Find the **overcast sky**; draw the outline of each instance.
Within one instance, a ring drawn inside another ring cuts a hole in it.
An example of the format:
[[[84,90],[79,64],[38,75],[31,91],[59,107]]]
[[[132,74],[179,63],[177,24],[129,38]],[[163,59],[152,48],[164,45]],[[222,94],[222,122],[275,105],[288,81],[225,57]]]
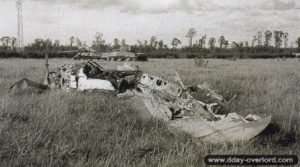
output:
[[[153,35],[169,44],[173,37],[177,37],[185,44],[189,43],[185,37],[186,33],[190,27],[196,28],[197,33],[196,40],[206,33],[208,37],[213,37],[218,38],[221,34],[230,41],[251,41],[252,36],[258,31],[273,30],[281,30],[289,33],[290,42],[295,40],[300,34],[300,0],[25,0],[23,5],[24,29],[25,43],[31,42],[36,38],[49,38],[53,40],[58,39],[63,43],[67,43],[69,36],[76,36],[90,44],[93,39],[96,32],[101,32],[108,43],[112,43],[113,39],[116,37],[120,39],[124,38],[130,44],[136,43],[137,39],[144,40],[149,40]],[[17,32],[17,13],[15,0],[0,0],[0,36],[16,36]]]

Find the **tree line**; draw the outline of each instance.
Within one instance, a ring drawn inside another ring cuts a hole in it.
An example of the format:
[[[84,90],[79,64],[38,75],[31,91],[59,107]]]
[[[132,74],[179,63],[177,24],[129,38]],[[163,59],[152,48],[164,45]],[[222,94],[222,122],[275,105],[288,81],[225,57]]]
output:
[[[282,31],[274,31],[266,30],[265,32],[259,31],[254,35],[250,42],[246,41],[238,41],[240,42],[232,41],[230,44],[223,34],[219,38],[209,37],[205,34],[198,39],[196,39],[197,32],[194,28],[190,28],[186,33],[186,37],[188,41],[188,46],[183,46],[181,40],[175,37],[169,42],[170,46],[162,40],[157,38],[156,36],[152,36],[149,40],[137,40],[136,44],[130,45],[127,44],[125,39],[121,39],[115,38],[112,43],[107,43],[102,33],[97,32],[94,37],[91,46],[88,46],[85,41],[83,41],[76,37],[70,36],[68,44],[63,44],[58,40],[52,41],[49,39],[43,39],[39,38],[25,46],[25,52],[42,52],[46,50],[53,52],[59,52],[77,50],[88,50],[90,49],[99,52],[104,52],[116,50],[123,46],[130,48],[130,51],[146,53],[153,57],[158,56],[167,55],[194,54],[199,55],[231,53],[240,53],[245,54],[249,53],[258,54],[264,53],[265,54],[283,53],[300,52],[300,35],[296,41],[289,44],[289,33]],[[17,48],[17,39],[14,37],[9,37],[0,37],[1,44],[0,47],[0,52],[8,52],[6,51],[14,52]],[[295,42],[296,46],[293,45]]]

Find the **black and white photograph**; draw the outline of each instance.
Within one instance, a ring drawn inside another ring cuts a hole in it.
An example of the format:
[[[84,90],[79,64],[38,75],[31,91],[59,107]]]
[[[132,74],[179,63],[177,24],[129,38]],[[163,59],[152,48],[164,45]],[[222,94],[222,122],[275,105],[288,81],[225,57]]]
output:
[[[0,167],[39,167],[43,166],[66,167],[190,167],[219,166],[298,166],[300,154],[300,0],[294,0],[48,0],[0,0]]]

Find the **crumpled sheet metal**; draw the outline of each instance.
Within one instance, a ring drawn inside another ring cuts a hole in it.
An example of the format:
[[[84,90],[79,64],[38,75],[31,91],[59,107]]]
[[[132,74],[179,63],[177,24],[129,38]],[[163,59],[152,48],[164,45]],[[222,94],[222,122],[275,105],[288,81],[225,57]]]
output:
[[[78,76],[79,69],[83,68],[87,66],[90,66],[89,70],[90,68],[91,70],[86,74],[91,75],[92,72],[97,73],[101,67],[100,65],[94,64],[91,62],[83,62],[85,63],[75,64],[65,64],[58,68],[54,71],[49,74],[49,79],[50,83],[49,84],[51,88],[56,88],[67,89],[67,90],[75,86],[73,82],[74,82]]]
[[[72,89],[84,90],[89,89],[94,89],[115,90],[119,90],[126,91],[124,87],[128,86],[129,88],[133,78],[128,77],[126,76],[134,75],[135,71],[133,70],[120,71],[114,70],[111,71],[103,69],[100,65],[93,61],[89,61],[79,64],[68,64],[64,65],[56,70],[56,71],[51,73],[50,78],[50,83],[49,83],[52,88],[59,88],[67,90]]]
[[[144,73],[137,86],[139,90],[137,95],[144,98],[144,103],[151,115],[162,120],[166,121],[170,129],[179,130],[186,132],[197,138],[201,138],[205,141],[213,143],[243,141],[247,141],[254,137],[263,131],[271,121],[271,116],[263,118],[251,115],[247,117],[247,120],[239,114],[232,112],[223,114],[215,113],[216,106],[221,107],[226,107],[226,102],[222,96],[218,94],[206,83],[196,86],[200,91],[198,92],[207,92],[201,98],[211,98],[210,102],[203,102],[196,99],[189,93],[189,89],[181,89],[185,86],[179,87],[176,83],[166,84],[167,85],[175,84],[175,87],[163,86],[165,84],[155,84],[158,80],[162,82],[170,83],[159,77]],[[177,92],[176,90],[181,90]]]
[[[61,88],[66,89],[74,88],[80,90],[93,89],[118,90],[121,86],[124,92],[135,89],[139,89],[139,96],[147,97],[149,106],[152,104],[152,110],[156,112],[154,115],[165,120],[169,120],[186,117],[197,115],[202,117],[207,120],[212,121],[218,120],[219,118],[215,116],[214,110],[221,103],[225,102],[224,98],[218,94],[206,83],[196,85],[196,89],[206,92],[204,96],[203,95],[204,100],[209,97],[216,100],[210,102],[200,101],[191,96],[188,89],[183,89],[183,87],[176,83],[167,81],[166,79],[150,74],[142,72],[135,73],[135,69],[128,64],[124,64],[121,69],[109,72],[104,69],[97,63],[92,61],[71,65],[70,64],[64,65],[58,69],[56,77],[53,82],[57,82],[59,77],[60,79],[59,84]],[[125,72],[123,78],[120,76]],[[131,71],[130,73],[126,74],[127,71]]]
[[[214,115],[204,109],[202,105],[198,101],[194,99],[189,96],[185,95],[186,94],[180,86],[175,83],[170,82],[160,77],[157,77],[147,73],[143,73],[138,83],[137,87],[140,93],[136,94],[146,98],[147,107],[149,107],[149,110],[154,117],[161,118],[164,120],[170,120],[180,118],[197,115],[209,120],[215,120]],[[159,115],[161,114],[155,113],[158,111],[165,114]],[[159,82],[167,84],[156,84],[158,80]],[[150,110],[156,110],[153,112]],[[152,107],[149,105],[152,104]],[[151,102],[150,104],[149,99]]]
[[[145,74],[144,72],[139,81],[139,83],[146,86],[150,89],[162,91],[174,96],[179,96],[181,95],[183,90],[182,89],[180,86],[174,83],[170,82],[166,80],[161,77],[160,77],[146,73]]]
[[[73,88],[77,88],[79,90],[85,90],[96,89],[111,90],[115,90],[115,89],[112,84],[112,83],[106,80],[96,79],[88,79],[86,75],[83,73],[83,69],[82,67],[79,71],[78,76],[78,82],[76,82],[75,76],[72,76],[70,77],[75,79],[75,80],[72,80],[72,86],[77,86],[75,87],[70,87]]]
[[[64,65],[57,70],[56,75],[52,81],[57,87],[68,90],[71,89],[85,90],[92,89],[115,90],[121,92],[125,92],[128,90],[139,89],[142,93],[138,94],[148,98],[156,109],[151,109],[164,113],[158,117],[168,120],[194,115],[198,115],[208,120],[218,120],[213,114],[213,108],[216,104],[210,105],[197,100],[192,97],[186,89],[176,83],[167,81],[166,79],[150,74],[135,70],[128,64],[123,64],[123,69],[111,71],[105,70],[98,63],[91,61],[90,61],[79,64],[70,64]],[[205,85],[205,89],[207,89],[215,95],[214,97],[218,97],[218,100],[222,100],[223,96],[217,95],[209,86]],[[198,89],[204,89],[198,85]],[[204,107],[206,104],[206,110]]]

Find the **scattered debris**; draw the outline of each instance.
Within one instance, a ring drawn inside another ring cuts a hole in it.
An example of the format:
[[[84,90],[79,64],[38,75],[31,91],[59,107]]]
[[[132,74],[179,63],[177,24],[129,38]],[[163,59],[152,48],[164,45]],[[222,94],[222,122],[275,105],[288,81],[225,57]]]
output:
[[[265,129],[271,120],[270,116],[263,118],[252,114],[244,118],[236,113],[232,112],[228,104],[231,100],[228,102],[220,95],[208,84],[204,82],[193,86],[186,86],[183,82],[177,70],[175,71],[176,77],[176,82],[171,82],[161,77],[146,73],[127,64],[120,66],[115,70],[106,70],[94,61],[88,61],[78,64],[64,65],[48,75],[48,84],[50,88],[58,88],[66,90],[91,90],[96,89],[114,91],[118,93],[118,97],[126,97],[130,98],[138,97],[139,101],[139,105],[143,106],[152,116],[166,121],[171,129],[180,130],[190,133],[192,136],[215,143],[222,142],[245,141],[249,140],[257,135]],[[36,84],[30,84],[43,88],[47,88],[48,86]],[[30,80],[25,81],[31,83]]]
[[[31,93],[42,93],[46,90],[50,88],[46,85],[41,84],[34,81],[30,80],[26,78],[23,78],[23,79],[17,82],[10,87],[10,93],[19,94],[26,93],[24,92]]]

